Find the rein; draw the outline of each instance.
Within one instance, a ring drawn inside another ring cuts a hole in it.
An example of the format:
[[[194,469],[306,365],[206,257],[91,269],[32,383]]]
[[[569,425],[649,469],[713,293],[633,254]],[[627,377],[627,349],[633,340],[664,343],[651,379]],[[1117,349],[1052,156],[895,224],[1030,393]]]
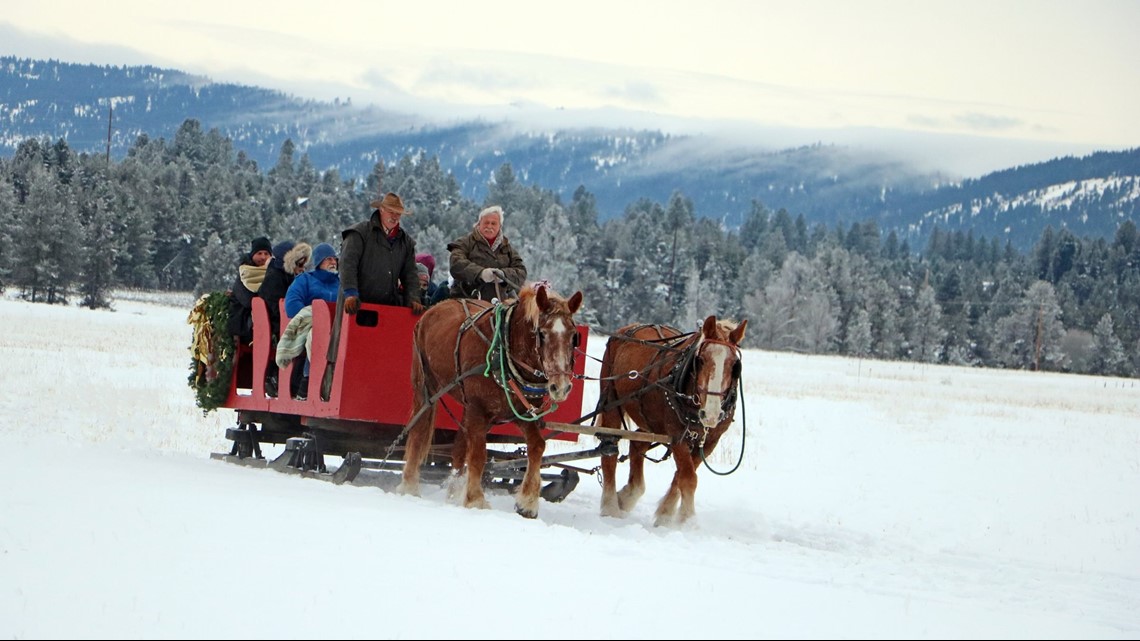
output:
[[[474,369],[481,369],[484,376],[492,378],[503,390],[513,415],[519,420],[534,422],[558,408],[552,403],[545,387],[529,386],[515,365],[516,360],[510,353],[510,321],[518,305],[517,301],[507,305],[498,302],[488,305],[472,315],[468,299],[460,299],[466,317],[460,327],[454,355],[456,372],[461,368],[460,347],[463,335],[473,329],[488,346],[484,363]],[[491,335],[489,338],[477,325],[487,314],[491,315]],[[542,406],[536,408],[526,396],[543,398]],[[545,372],[532,367],[534,375],[546,378]],[[521,413],[516,405],[515,397],[525,409]],[[466,404],[466,391],[463,387],[464,404]]]
[[[492,320],[493,331],[486,357],[483,375],[493,378],[502,388],[512,412],[517,419],[530,422],[535,421],[557,409],[558,405],[552,403],[547,389],[519,385],[518,381],[523,380],[515,368],[509,350],[509,332],[510,320],[517,304],[509,306],[495,305]],[[542,395],[543,402],[541,407],[536,407],[526,398],[528,394],[533,396]],[[526,414],[520,413],[512,397],[512,393],[526,406]],[[536,369],[534,373],[546,378],[544,373]]]
[[[471,329],[489,346],[485,362],[474,366],[460,374],[430,397],[411,418],[386,450],[384,460],[388,461],[395,449],[422,415],[436,404],[455,387],[460,386],[466,405],[466,392],[462,385],[464,380],[474,375],[493,376],[492,361],[497,361],[500,366],[500,380],[509,381],[502,386],[512,411],[519,420],[535,421],[558,407],[551,405],[549,395],[543,390],[545,398],[544,411],[537,413],[535,408],[527,403],[513,380],[505,375],[505,363],[510,360],[508,352],[509,317],[518,303],[507,306],[500,304],[485,307],[473,315],[466,299],[460,299],[466,317],[459,329],[454,356],[456,372],[460,367],[460,346],[463,335]],[[512,385],[515,392],[529,408],[529,415],[520,415],[512,402],[507,385]],[[486,314],[492,314],[493,335],[489,339],[476,325]],[[508,322],[505,326],[502,321],[505,313],[508,317]],[[498,358],[492,358],[497,352]]]
[[[482,366],[477,365],[459,375],[456,379],[436,392],[433,396],[429,398],[411,418],[406,424],[402,431],[395,438],[386,450],[383,461],[387,462],[398,445],[406,436],[410,429],[423,414],[426,411],[432,407],[453,388],[461,384],[463,380],[478,373]]]
[[[703,428],[691,429],[690,425],[699,425],[700,421],[692,410],[698,402],[698,393],[687,394],[683,391],[692,383],[693,362],[705,344],[716,344],[729,347],[736,357],[738,368],[741,361],[740,347],[728,341],[706,338],[681,347],[695,332],[669,337],[664,336],[659,325],[641,325],[628,330],[618,337],[625,341],[648,346],[677,357],[668,374],[653,380],[646,379],[646,383],[635,392],[622,398],[614,399],[603,405],[600,400],[595,411],[583,418],[595,417],[605,410],[625,403],[642,396],[655,388],[661,389],[668,404],[685,427],[681,440],[687,440],[696,448],[702,462],[713,474],[728,475],[736,471],[742,463],[746,436],[746,413],[742,408],[742,439],[739,459],[730,470],[722,472],[712,467],[706,457],[704,444],[709,431]],[[732,380],[727,389],[717,391],[705,390],[706,395],[720,397],[722,417],[734,412],[738,398],[742,392],[741,371],[733,371]],[[627,376],[632,379],[645,378],[646,373],[662,364],[662,354],[658,354],[643,370],[607,377],[613,379]],[[659,339],[634,339],[630,334],[649,327],[656,328]],[[661,458],[659,462],[668,458],[668,452]],[[685,401],[689,406],[682,407],[681,401]]]
[[[657,388],[661,389],[667,395],[675,392],[656,380],[649,380],[646,376],[648,372],[656,367],[658,363],[656,359],[652,359],[643,369],[616,374],[606,377],[587,377],[583,375],[575,377],[584,380],[610,381],[625,378],[636,380],[640,378],[646,379],[646,384],[633,393],[604,403],[599,399],[594,411],[580,417],[572,422],[579,424],[591,419],[591,425],[595,424],[597,416],[609,409],[623,404],[639,397]],[[645,345],[661,351],[676,351],[674,345],[692,335],[693,333],[684,334],[672,337],[664,337],[661,332],[661,326],[647,324],[631,328],[624,334],[614,336],[631,343],[635,343]],[[661,338],[649,340],[634,338],[628,334],[647,327],[654,327]],[[600,362],[601,360],[587,354],[586,356]]]
[[[731,474],[738,470],[743,460],[746,437],[746,427],[747,423],[746,414],[746,403],[742,402],[741,407],[742,414],[741,429],[741,442],[738,460],[732,468],[723,472],[717,470],[710,465],[706,457],[703,442],[699,449],[700,458],[702,462],[709,471],[715,475],[726,476]],[[743,395],[743,385],[738,383],[741,389],[740,394],[742,398]]]
[[[478,312],[472,315],[469,305],[469,299],[459,299],[464,312],[465,318],[458,331],[454,354],[455,371],[460,371],[461,365],[461,360],[460,349],[463,337],[468,331],[473,329],[480,338],[487,344],[491,344],[491,340],[479,328],[477,324],[483,317],[489,313],[493,313],[493,308],[489,305],[483,308]],[[465,387],[461,387],[461,391],[463,398],[463,404],[467,405],[467,396]]]

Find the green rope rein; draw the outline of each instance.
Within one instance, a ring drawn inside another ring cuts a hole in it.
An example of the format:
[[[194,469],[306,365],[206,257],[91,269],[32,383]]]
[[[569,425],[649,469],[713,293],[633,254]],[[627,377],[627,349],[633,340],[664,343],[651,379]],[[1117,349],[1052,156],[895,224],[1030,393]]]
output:
[[[502,388],[511,411],[518,420],[533,422],[554,411],[558,408],[558,404],[552,404],[550,408],[543,412],[535,414],[531,413],[521,414],[515,405],[507,382],[506,359],[506,347],[503,342],[502,333],[502,322],[506,307],[499,303],[495,303],[492,323],[493,329],[493,335],[486,356],[483,376],[493,378],[495,356],[498,355],[499,384]]]

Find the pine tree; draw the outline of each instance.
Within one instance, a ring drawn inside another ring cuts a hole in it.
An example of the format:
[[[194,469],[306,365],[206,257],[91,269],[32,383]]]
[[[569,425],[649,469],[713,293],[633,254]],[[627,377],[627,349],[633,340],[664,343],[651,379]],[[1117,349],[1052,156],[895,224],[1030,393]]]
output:
[[[186,160],[197,171],[204,171],[208,166],[209,153],[206,147],[204,135],[199,121],[195,119],[186,119],[176,132],[171,150],[173,154]]]
[[[1032,284],[1013,312],[998,321],[995,330],[995,355],[1004,366],[1013,368],[1038,370],[1059,369],[1064,365],[1066,358],[1060,347],[1064,332],[1064,327],[1060,318],[1060,308],[1056,301],[1052,285],[1042,280]]]
[[[212,233],[208,238],[202,254],[202,266],[199,279],[194,288],[194,293],[196,297],[204,293],[227,290],[232,284],[237,273],[235,263],[233,258],[237,251],[235,247],[224,244],[217,233]]]
[[[848,326],[847,337],[845,348],[848,355],[860,358],[864,358],[870,356],[872,352],[872,337],[870,316],[866,309],[857,309],[851,322]]]
[[[1127,357],[1124,351],[1123,344],[1115,334],[1111,314],[1105,313],[1097,323],[1093,332],[1094,342],[1094,352],[1090,366],[1090,373],[1112,375],[1126,374]]]
[[[13,233],[16,227],[17,215],[17,208],[13,185],[10,181],[3,163],[0,163],[0,291],[4,288],[10,277],[13,249]]]
[[[753,250],[759,247],[764,239],[769,233],[769,219],[770,215],[762,203],[753,199],[749,213],[746,216],[740,228],[740,241],[743,247],[748,250]]]
[[[96,170],[88,166],[83,172],[89,175],[94,183],[79,204],[82,241],[77,253],[80,269],[78,286],[82,297],[81,304],[91,309],[110,307],[109,291],[115,282],[115,261],[121,249],[115,236],[114,223],[116,216],[112,209],[110,189],[105,178],[105,167],[100,167]]]
[[[867,310],[871,326],[871,355],[885,359],[893,359],[902,356],[900,321],[900,302],[896,287],[884,278],[870,280],[865,293]]]
[[[11,284],[20,288],[25,298],[34,302],[65,303],[78,269],[74,256],[73,223],[69,218],[66,203],[75,201],[65,194],[70,191],[58,184],[57,179],[41,166],[28,173],[27,196],[25,203],[17,208],[16,224],[13,230],[12,274]]]
[[[780,271],[767,286],[761,298],[751,300],[750,318],[755,316],[760,346],[780,350],[791,350],[809,353],[826,353],[834,350],[837,328],[837,303],[834,299],[834,292],[827,286],[815,264],[796,252],[791,252]]]
[[[552,204],[547,209],[537,231],[533,236],[523,239],[522,250],[528,270],[528,278],[533,281],[548,280],[556,290],[567,294],[579,288],[576,264],[578,250],[576,239],[571,232],[570,223],[565,211],[560,205]]]
[[[517,230],[522,231],[522,227],[517,225],[513,217],[526,209],[526,203],[523,194],[524,188],[518,181],[509,161],[500,166],[493,174],[487,190],[486,205],[499,205],[512,219],[511,224]]]
[[[941,351],[946,332],[942,325],[942,316],[941,307],[937,302],[933,288],[928,284],[923,284],[920,288],[916,298],[907,336],[912,359],[923,363],[935,363],[939,361],[942,355]]]

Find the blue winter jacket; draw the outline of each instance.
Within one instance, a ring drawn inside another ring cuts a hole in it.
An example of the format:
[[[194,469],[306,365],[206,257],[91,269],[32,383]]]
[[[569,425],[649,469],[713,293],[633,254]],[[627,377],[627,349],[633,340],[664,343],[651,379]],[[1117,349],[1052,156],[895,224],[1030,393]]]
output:
[[[294,317],[302,308],[311,304],[316,300],[323,300],[336,303],[340,285],[339,274],[323,270],[317,269],[297,276],[289,287],[285,297],[285,311],[290,318]]]

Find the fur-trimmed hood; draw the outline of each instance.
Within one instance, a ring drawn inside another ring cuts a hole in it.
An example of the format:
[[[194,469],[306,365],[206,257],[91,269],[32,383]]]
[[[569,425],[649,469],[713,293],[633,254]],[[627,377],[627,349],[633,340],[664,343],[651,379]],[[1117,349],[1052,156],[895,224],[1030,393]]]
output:
[[[312,259],[312,249],[309,244],[302,242],[297,244],[285,254],[283,260],[283,269],[288,274],[293,274],[299,262],[303,259],[307,263]]]

